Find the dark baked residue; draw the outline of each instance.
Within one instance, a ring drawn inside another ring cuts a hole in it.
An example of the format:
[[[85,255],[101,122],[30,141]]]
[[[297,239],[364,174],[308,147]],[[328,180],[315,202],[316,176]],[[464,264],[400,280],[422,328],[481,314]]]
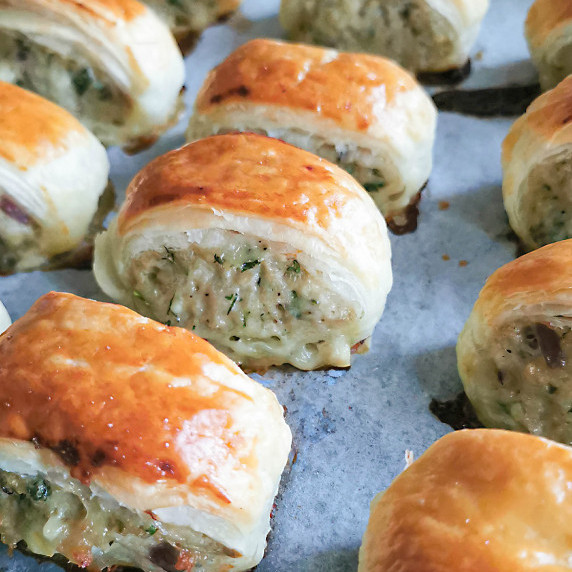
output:
[[[541,92],[539,84],[502,87],[472,90],[446,90],[437,93],[433,96],[433,100],[440,111],[451,112],[480,117],[506,117],[522,115],[534,99],[539,96]]]
[[[470,58],[464,65],[458,68],[454,68],[443,72],[422,72],[417,74],[417,78],[421,84],[432,86],[443,85],[454,85],[460,83],[470,75],[472,67]]]
[[[442,401],[433,398],[429,406],[429,408],[432,414],[443,423],[449,425],[455,430],[482,428],[484,427],[477,417],[472,405],[464,392],[462,392],[453,399]]]
[[[427,187],[427,181],[416,195],[411,200],[402,214],[386,217],[386,223],[391,232],[396,235],[402,235],[414,232],[418,228],[419,208],[419,204],[421,200],[423,190]]]

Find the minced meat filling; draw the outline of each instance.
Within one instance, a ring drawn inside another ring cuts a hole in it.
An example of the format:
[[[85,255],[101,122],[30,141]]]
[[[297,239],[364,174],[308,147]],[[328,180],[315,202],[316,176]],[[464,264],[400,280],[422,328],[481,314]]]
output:
[[[165,245],[162,252],[147,251],[134,258],[130,265],[128,282],[133,288],[133,304],[138,311],[166,324],[183,326],[207,339],[220,348],[235,349],[238,354],[252,352],[254,357],[262,357],[283,351],[287,357],[290,350],[284,342],[295,337],[297,346],[306,344],[308,353],[320,352],[319,346],[328,346],[334,338],[340,338],[351,344],[345,337],[357,321],[356,311],[341,296],[330,289],[316,276],[311,276],[293,254],[277,254],[261,241],[253,244],[235,239],[232,244],[215,250],[209,248],[177,249]]]
[[[504,332],[498,336],[494,357],[497,378],[494,383],[494,400],[490,405],[493,409],[492,414],[511,418],[517,428],[536,434],[547,435],[564,442],[572,442],[572,386],[570,382],[572,361],[572,342],[571,327],[556,326],[550,323],[539,322],[534,324],[526,323],[507,326]]]
[[[157,521],[149,513],[138,513],[118,504],[111,499],[103,499],[92,494],[89,488],[75,481],[69,480],[65,489],[49,480],[46,475],[23,476],[0,470],[0,534],[2,542],[14,547],[23,540],[29,550],[37,554],[50,556],[56,553],[62,554],[80,566],[88,566],[93,563],[100,568],[121,564],[159,570],[163,568],[170,571],[166,554],[176,561],[180,558],[193,566],[193,571],[199,572],[206,561],[219,562],[222,569],[236,554],[205,536],[182,527],[166,525]]]
[[[130,105],[126,96],[115,86],[108,83],[101,72],[94,70],[87,60],[82,62],[80,56],[76,54],[76,60],[69,60],[33,42],[21,33],[2,31],[0,35],[0,80],[9,82],[39,94],[63,107],[77,117],[98,137],[105,138],[110,124],[119,127],[124,124]]]
[[[523,198],[524,219],[529,221],[531,239],[539,246],[567,239],[572,237],[572,166],[567,156],[563,154],[558,160],[553,158],[537,165],[533,168],[528,178],[528,192]]]

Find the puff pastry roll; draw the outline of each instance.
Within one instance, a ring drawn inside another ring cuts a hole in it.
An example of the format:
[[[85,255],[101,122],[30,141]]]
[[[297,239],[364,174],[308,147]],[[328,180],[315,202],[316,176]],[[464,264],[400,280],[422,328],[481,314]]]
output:
[[[327,366],[349,367],[351,350],[364,350],[383,309],[392,282],[390,246],[384,221],[367,193],[346,172],[320,158],[278,140],[252,134],[227,134],[204,139],[159,157],[140,172],[131,183],[119,215],[97,239],[94,266],[95,276],[102,289],[116,300],[162,322],[187,327],[248,368],[262,368],[287,363],[306,370]]]
[[[326,158],[348,171],[367,189],[393,229],[399,232],[415,229],[420,189],[424,186],[431,172],[436,123],[436,111],[431,99],[407,72],[389,60],[363,54],[346,54],[319,48],[261,39],[242,45],[209,75],[198,96],[187,134],[189,140],[231,131],[252,131],[278,138]]]
[[[557,572],[569,570],[572,551],[570,524],[572,517],[572,492],[567,484],[572,481],[572,449],[537,437],[502,431],[481,429],[462,431],[448,434],[433,445],[372,502],[370,518],[360,551],[358,572],[423,572],[546,571]]]
[[[0,301],[0,333],[4,332],[10,325],[11,324],[11,320],[9,315],[6,309],[2,303]]]
[[[242,0],[143,0],[145,4],[151,7],[169,27],[184,51],[192,47],[202,32],[211,25],[223,21],[232,15],[241,5]]]
[[[477,38],[482,20],[487,12],[489,4],[487,0],[281,0],[280,21],[291,39],[351,51],[373,53],[389,57],[413,72],[446,72],[463,67],[467,63],[470,51]]]
[[[530,8],[525,25],[525,34],[533,61],[539,72],[539,77],[542,88],[546,90],[551,88],[572,73],[572,4],[567,0],[536,0]]]
[[[572,295],[570,287],[572,283],[572,240],[566,240],[539,249],[501,267],[487,281],[459,338],[457,346],[458,368],[467,395],[474,407],[478,417],[485,426],[509,429],[541,435],[568,444],[572,444],[572,334]]]
[[[553,90],[542,95],[531,104],[526,113],[515,122],[503,143],[503,199],[511,226],[527,250],[531,250],[547,244],[572,237],[572,113],[572,77],[568,77]]]
[[[167,26],[146,6],[134,0],[0,0],[0,79],[36,92],[70,111],[106,145],[120,145],[132,152],[145,148],[154,142],[161,133],[176,121],[182,104],[180,94],[184,79],[184,66],[182,56]]]
[[[47,100],[11,84],[0,82],[0,171],[2,182],[0,189],[0,275],[46,267],[78,263],[90,257],[94,232],[101,229],[102,220],[113,205],[113,189],[108,185],[109,167],[107,155],[99,141],[70,114]]]
[[[240,369],[206,342],[181,328],[169,328],[119,306],[96,302],[61,293],[51,293],[43,297],[0,338],[0,532],[3,542],[11,546],[24,539],[29,550],[42,555],[62,554],[72,563],[95,570],[121,565],[153,572],[246,570],[258,564],[263,554],[272,504],[290,448],[291,436],[280,406],[273,393],[247,377]]]

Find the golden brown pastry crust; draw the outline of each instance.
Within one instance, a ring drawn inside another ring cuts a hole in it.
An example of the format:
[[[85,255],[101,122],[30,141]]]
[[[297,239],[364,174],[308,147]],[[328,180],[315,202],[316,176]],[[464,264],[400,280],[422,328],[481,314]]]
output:
[[[468,430],[450,434],[442,438],[396,479],[388,489],[372,502],[371,516],[360,553],[359,572],[480,572],[547,570],[553,572],[569,570],[572,539],[569,532],[572,515],[572,493],[568,484],[572,479],[572,449],[534,436],[493,430]]]
[[[572,281],[572,239],[548,245],[521,257],[503,266],[490,276],[481,292],[473,310],[489,327],[504,314],[517,307],[533,306],[556,298],[560,293],[564,295],[569,292]]]
[[[53,103],[33,93],[8,83],[0,82],[0,131],[2,135],[0,139],[0,156],[22,169],[26,169],[41,160],[45,160],[47,151],[54,147],[60,147],[62,141],[66,140],[71,133],[77,133],[78,137],[85,136],[86,130],[72,115]]]
[[[530,9],[526,20],[525,27],[526,34],[532,46],[537,47],[541,46],[550,34],[557,29],[569,25],[572,15],[572,4],[567,0],[536,0]]]
[[[365,54],[339,53],[321,48],[257,38],[240,47],[210,73],[199,93],[196,102],[197,112],[208,113],[221,104],[246,102],[252,104],[263,104],[315,112],[349,130],[366,132],[383,120],[382,110],[386,106],[390,106],[400,94],[418,89],[418,84],[408,72],[388,59]]]
[[[345,209],[353,200],[369,200],[363,190],[348,173],[314,155],[275,139],[246,133],[214,136],[168,153],[154,160],[134,178],[127,190],[127,196],[119,217],[119,233],[125,235],[132,220],[136,222],[145,212],[179,203],[209,210],[220,208],[227,212],[258,216],[275,221],[283,220],[308,225],[308,232],[328,230],[334,220],[343,218]]]
[[[196,493],[213,496],[219,502],[231,504],[226,492],[217,482],[215,470],[188,481],[193,469],[187,461],[194,456],[192,438],[186,443],[179,438],[186,422],[202,411],[217,411],[212,420],[226,428],[221,435],[230,456],[238,453],[237,461],[253,470],[258,460],[232,430],[232,409],[242,403],[253,404],[254,397],[235,386],[218,384],[209,373],[212,368],[223,368],[233,377],[246,378],[237,366],[202,339],[181,328],[171,328],[142,317],[124,307],[87,300],[68,294],[53,292],[44,296],[0,338],[0,437],[34,442],[57,453],[74,477],[86,482],[101,473],[103,467],[115,467],[148,483],[162,480],[185,484]]]

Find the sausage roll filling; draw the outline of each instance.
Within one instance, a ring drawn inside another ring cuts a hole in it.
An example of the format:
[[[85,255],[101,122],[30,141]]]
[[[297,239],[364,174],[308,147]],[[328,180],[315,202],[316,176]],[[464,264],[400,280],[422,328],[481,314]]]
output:
[[[351,305],[346,298],[334,290],[322,271],[306,268],[303,255],[294,253],[285,245],[263,241],[229,231],[209,230],[200,234],[192,250],[165,245],[161,251],[146,251],[134,256],[128,270],[128,281],[133,290],[131,303],[137,310],[167,324],[182,326],[193,331],[233,357],[247,356],[251,359],[262,359],[271,353],[304,369],[317,363],[337,361],[341,350],[344,360],[349,360],[349,349],[354,332],[347,333],[345,321],[358,322],[364,310],[357,305]],[[299,336],[294,338],[288,334],[293,330],[299,331]]]
[[[109,81],[101,70],[94,69],[92,64],[75,53],[73,59],[67,59],[45,47],[41,42],[41,37],[36,43],[18,32],[0,31],[0,80],[16,84],[56,102],[81,120],[84,125],[103,141],[109,140],[111,130],[118,130],[124,125],[132,106],[129,96],[121,90],[119,86]]]
[[[522,196],[527,201],[522,211],[522,218],[529,221],[530,227],[530,237],[539,247],[544,245],[572,237],[572,164],[569,151],[561,151],[555,156],[549,157],[532,168],[528,178],[528,192]]]
[[[136,511],[121,505],[104,493],[97,495],[88,487],[75,480],[67,480],[64,487],[58,484],[58,476],[37,473],[22,475],[0,469],[0,511],[2,515],[1,534],[3,543],[14,546],[23,539],[29,550],[37,554],[75,553],[85,567],[93,563],[102,569],[118,562],[129,562],[147,570],[174,570],[177,562],[196,562],[200,565],[193,570],[201,570],[200,563],[223,567],[233,561],[234,552],[204,535],[185,527],[162,523],[153,519],[152,514]],[[203,551],[176,548],[175,544],[200,547]]]
[[[368,0],[361,0],[345,10],[324,10],[319,2],[312,2],[309,8],[299,10],[296,27],[299,31],[293,34],[294,39],[326,46],[341,47],[345,50],[384,54],[394,59],[407,68],[413,70],[423,70],[438,69],[454,50],[453,38],[457,35],[450,21],[430,7],[426,1],[414,0],[407,2],[372,2]]]
[[[489,387],[479,398],[478,413],[488,425],[502,427],[542,435],[548,435],[561,442],[572,443],[572,385],[570,381],[572,374],[572,321],[561,317],[555,317],[553,323],[522,321],[506,324],[498,332],[491,354],[491,365],[496,371],[491,371]]]

